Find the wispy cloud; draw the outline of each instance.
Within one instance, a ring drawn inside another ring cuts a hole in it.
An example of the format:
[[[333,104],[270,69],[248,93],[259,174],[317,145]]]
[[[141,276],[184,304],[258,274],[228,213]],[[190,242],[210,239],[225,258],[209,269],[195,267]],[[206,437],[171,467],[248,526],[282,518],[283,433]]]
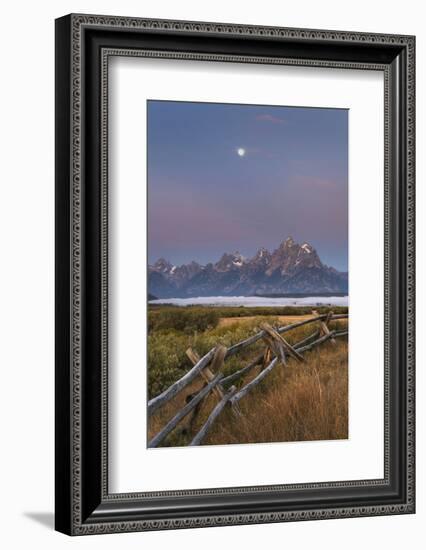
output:
[[[267,122],[273,124],[285,124],[288,122],[283,118],[282,118],[265,113],[266,114],[261,114],[256,116],[256,121]]]

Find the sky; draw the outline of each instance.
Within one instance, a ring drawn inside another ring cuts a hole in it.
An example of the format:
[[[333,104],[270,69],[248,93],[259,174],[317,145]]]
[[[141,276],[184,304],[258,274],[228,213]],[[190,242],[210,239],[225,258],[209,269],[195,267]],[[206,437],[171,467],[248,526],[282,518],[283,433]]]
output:
[[[201,103],[148,100],[148,152],[148,262],[153,263],[161,256],[177,266],[194,260],[202,264],[217,261],[224,252],[239,252],[247,257],[252,257],[261,246],[273,251],[288,235],[300,243],[306,241],[315,247],[322,261],[342,271],[347,271],[348,255],[348,110],[340,109]]]

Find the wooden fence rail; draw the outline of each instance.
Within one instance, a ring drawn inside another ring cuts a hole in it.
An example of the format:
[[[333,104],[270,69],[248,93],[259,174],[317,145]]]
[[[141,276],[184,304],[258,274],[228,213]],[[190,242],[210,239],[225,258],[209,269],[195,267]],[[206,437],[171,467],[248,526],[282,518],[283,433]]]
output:
[[[148,443],[148,447],[157,447],[167,436],[193,409],[196,415],[203,400],[213,391],[219,400],[205,423],[191,441],[190,446],[199,445],[204,439],[213,424],[228,404],[232,405],[234,412],[239,413],[238,402],[263,380],[279,363],[286,367],[287,358],[292,358],[299,362],[304,362],[303,354],[328,341],[335,343],[336,338],[348,336],[348,330],[330,330],[329,325],[330,321],[349,318],[347,314],[334,315],[330,312],[320,316],[313,311],[313,317],[285,326],[274,328],[265,322],[261,326],[262,330],[251,337],[239,342],[227,349],[223,346],[219,345],[213,348],[200,358],[196,352],[190,348],[186,352],[193,365],[189,371],[160,394],[148,401],[148,417],[177,395],[200,375],[204,380],[206,385],[197,393],[188,395],[186,404]],[[265,350],[254,358],[250,363],[226,377],[220,372],[226,359],[250,345],[263,339],[266,345]],[[295,344],[291,345],[281,334],[311,323],[318,323],[318,328],[311,334]],[[239,390],[234,386],[229,387],[224,394],[226,386],[245,375],[258,365],[262,365],[259,373]]]
[[[233,373],[226,377],[222,379],[220,383],[222,386],[226,384],[230,383],[234,381],[240,377],[246,374],[255,367],[261,363],[264,357],[264,352],[263,352],[258,356],[246,366]]]
[[[238,352],[242,349],[256,342],[261,339],[265,336],[265,331],[260,331],[259,333],[230,347],[227,352],[226,358],[233,355]],[[324,315],[315,316],[311,318],[295,323],[291,325],[286,325],[277,329],[277,331],[281,334],[308,324],[319,321],[327,319],[327,314],[322,314]],[[337,314],[331,316],[330,320],[336,320],[348,318],[348,314]]]
[[[148,415],[150,415],[160,407],[170,400],[195,379],[199,374],[209,363],[213,357],[215,352],[215,348],[213,348],[198,361],[191,370],[186,373],[183,377],[178,380],[163,392],[148,402]]]
[[[221,400],[215,407],[202,427],[193,439],[190,444],[190,446],[195,446],[200,444],[207,434],[210,428],[235,393],[237,389],[235,386],[231,386],[231,387]]]
[[[156,447],[177,425],[186,415],[190,413],[201,400],[216,386],[219,381],[224,375],[220,373],[208,384],[186,405],[177,413],[155,437],[151,439],[148,445],[150,447]]]
[[[231,398],[231,403],[234,404],[244,397],[252,388],[260,383],[273,369],[279,362],[279,358],[275,357],[266,368],[262,371],[250,382],[243,387],[236,395]]]

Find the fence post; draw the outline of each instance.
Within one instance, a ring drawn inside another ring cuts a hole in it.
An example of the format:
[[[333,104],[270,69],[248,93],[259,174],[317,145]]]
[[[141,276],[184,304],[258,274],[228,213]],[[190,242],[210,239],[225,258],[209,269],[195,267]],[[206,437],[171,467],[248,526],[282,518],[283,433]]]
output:
[[[188,403],[164,426],[160,432],[149,441],[148,448],[157,447],[164,439],[177,425],[186,415],[190,413],[192,409],[196,407],[218,383],[223,376],[223,373],[218,373],[212,381],[211,381]]]
[[[199,372],[201,376],[202,376],[206,383],[208,383],[215,378],[214,372],[219,372],[223,365],[225,356],[227,351],[226,347],[220,345],[216,347],[214,355],[212,360],[211,367],[207,366]],[[197,352],[190,347],[186,350],[186,354],[190,360],[194,365],[199,362],[200,358]],[[224,395],[220,387],[215,387],[213,391],[217,395],[219,399],[223,399]]]
[[[275,330],[267,323],[262,323],[261,327],[268,335],[270,338],[272,340],[278,345],[280,350],[282,349],[282,353],[284,353],[284,349],[292,356],[299,361],[302,362],[304,361],[304,358],[298,353],[296,349],[292,346]]]
[[[333,312],[329,311],[325,320],[320,322],[320,330],[321,336],[324,335],[324,336],[330,334],[330,330],[329,329],[328,324],[330,321],[333,314]],[[335,339],[331,337],[330,342],[334,345],[336,345],[336,341]]]

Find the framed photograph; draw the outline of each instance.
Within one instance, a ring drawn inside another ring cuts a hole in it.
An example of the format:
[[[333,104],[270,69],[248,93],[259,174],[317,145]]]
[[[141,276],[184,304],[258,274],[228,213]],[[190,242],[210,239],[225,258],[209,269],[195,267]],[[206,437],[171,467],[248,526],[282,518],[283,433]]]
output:
[[[71,14],[56,22],[56,530],[73,535],[414,513],[414,299],[415,37],[391,35]]]

